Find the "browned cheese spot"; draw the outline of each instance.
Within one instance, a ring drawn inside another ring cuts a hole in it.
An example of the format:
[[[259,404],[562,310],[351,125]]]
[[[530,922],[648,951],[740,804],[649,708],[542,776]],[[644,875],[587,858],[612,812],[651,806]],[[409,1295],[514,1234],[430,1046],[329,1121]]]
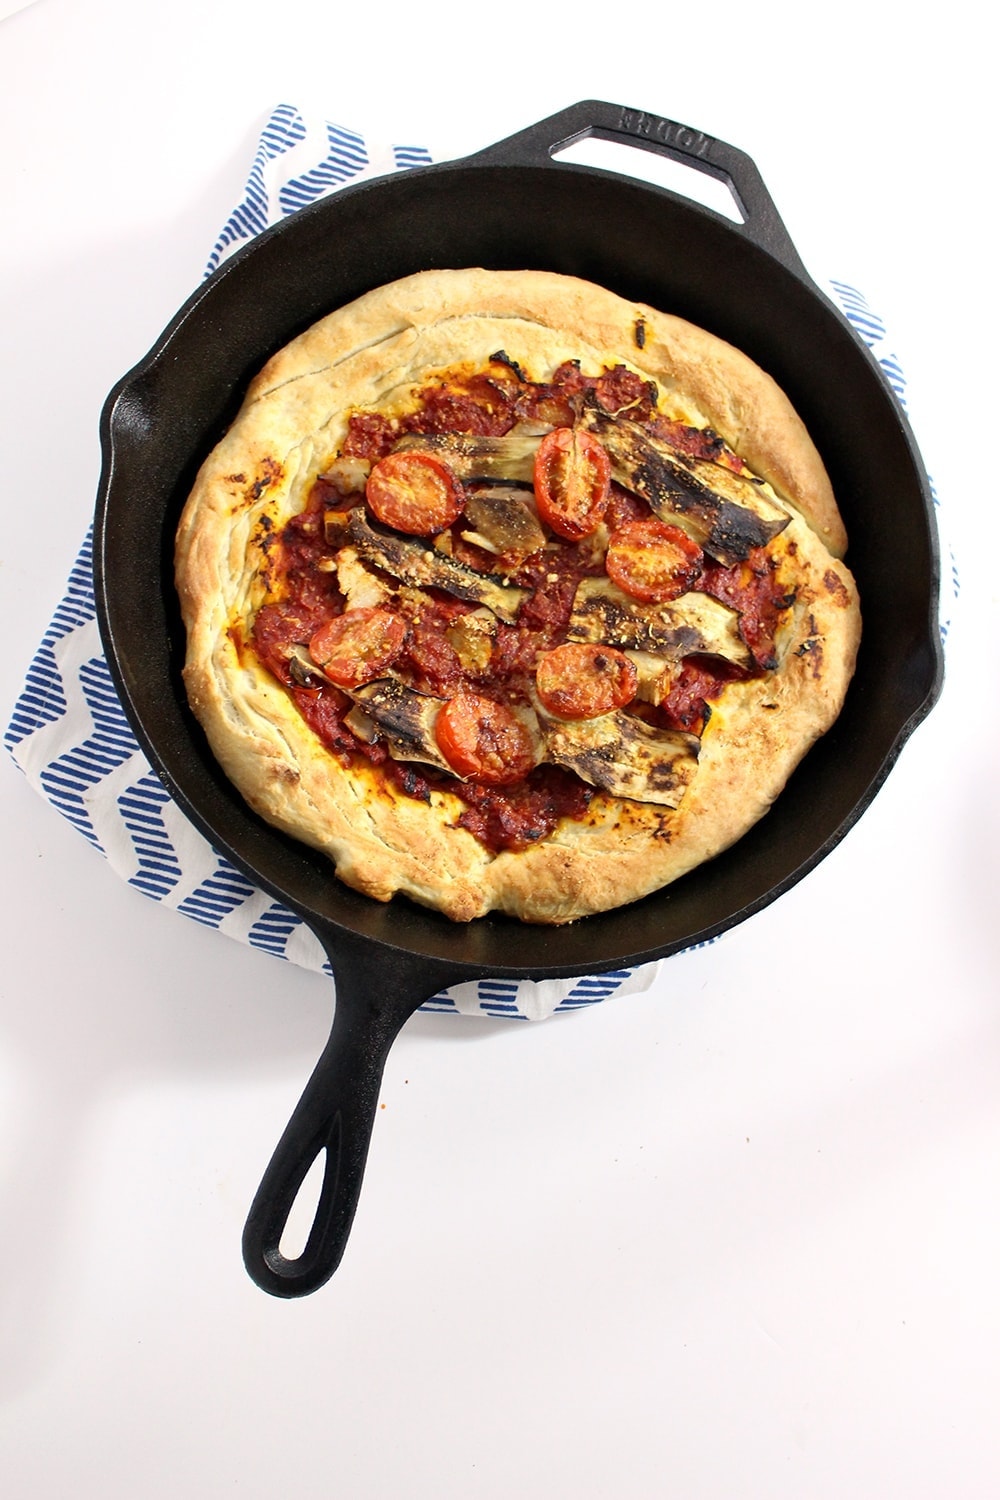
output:
[[[828,569],[823,575],[823,583],[828,593],[839,607],[847,608],[850,603],[849,593],[841,577],[832,569]]]
[[[658,840],[664,843],[668,843],[672,841],[673,831],[670,825],[668,816],[664,814],[657,819],[657,826],[653,832],[653,837]]]
[[[823,666],[823,655],[822,640],[814,617],[810,614],[808,622],[808,635],[797,648],[795,654],[801,658],[807,658],[811,676],[815,681],[821,677]]]
[[[271,457],[267,457],[261,462],[259,476],[249,484],[244,492],[244,503],[249,504],[255,503],[267,489],[281,477],[283,471],[279,462]]]

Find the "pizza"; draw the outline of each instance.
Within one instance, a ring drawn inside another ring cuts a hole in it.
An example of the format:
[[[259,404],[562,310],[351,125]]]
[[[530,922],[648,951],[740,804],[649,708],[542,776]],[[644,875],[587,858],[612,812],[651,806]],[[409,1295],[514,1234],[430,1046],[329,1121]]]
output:
[[[339,880],[381,902],[401,895],[463,923],[496,911],[533,923],[563,923],[632,902],[672,882],[734,843],[767,811],[808,749],[838,716],[854,667],[861,627],[857,587],[844,561],[846,533],[824,465],[800,418],[772,378],[733,346],[693,324],[574,277],[539,271],[458,269],[415,273],[333,311],[275,354],[251,383],[236,418],[199,470],[176,534],[176,578],[187,639],[184,677],[190,705],[224,771],[261,818],[328,856]]]

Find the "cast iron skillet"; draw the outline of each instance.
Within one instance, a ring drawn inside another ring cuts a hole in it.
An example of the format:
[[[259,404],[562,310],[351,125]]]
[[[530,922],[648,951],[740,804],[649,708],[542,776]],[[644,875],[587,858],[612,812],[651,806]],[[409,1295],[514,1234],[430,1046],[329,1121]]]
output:
[[[95,574],[99,617],[109,666],[138,739],[176,802],[222,854],[310,925],[329,954],[337,992],[332,1035],[267,1169],[245,1225],[244,1260],[251,1277],[268,1292],[289,1298],[316,1290],[339,1265],[358,1200],[385,1058],[398,1030],[421,1003],[445,986],[486,975],[541,978],[592,973],[648,962],[714,937],[783,894],[840,840],[873,798],[911,731],[937,700],[942,670],[937,620],[938,562],[928,485],[913,438],[879,367],[848,323],[809,279],[750,158],[724,143],[654,115],[593,101],[578,104],[472,157],[355,185],[283,221],[236,255],[194,293],[148,356],[110,394],[102,418],[103,468],[96,511]],[[696,322],[740,347],[771,373],[792,397],[825,458],[845,517],[864,610],[864,634],[857,674],[839,722],[806,759],[769,815],[734,848],[666,890],[625,908],[554,930],[491,916],[462,927],[398,898],[386,907],[341,885],[324,859],[257,820],[218,769],[188,709],[179,674],[184,644],[171,577],[174,528],[197,467],[232,418],[247,382],[272,352],[325,313],[373,287],[424,268],[476,266],[500,268],[540,267],[578,275]],[[587,136],[627,142],[697,167],[728,184],[745,218],[740,226],[675,194],[619,175],[552,159],[555,152]],[[278,1248],[291,1206],[310,1166],[325,1149],[323,1184],[308,1243],[295,1260]]]

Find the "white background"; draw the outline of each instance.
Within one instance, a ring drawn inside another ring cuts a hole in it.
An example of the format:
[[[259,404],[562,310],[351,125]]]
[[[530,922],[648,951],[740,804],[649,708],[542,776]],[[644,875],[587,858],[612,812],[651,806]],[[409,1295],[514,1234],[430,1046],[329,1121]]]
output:
[[[581,7],[384,7],[236,0],[39,0],[0,23],[3,491],[1,700],[5,722],[83,535],[99,477],[98,417],[106,392],[146,350],[190,291],[242,186],[260,127],[273,105],[288,100],[373,136],[459,156],[588,96],[649,109],[739,145],[755,159],[812,273],[856,282],[885,320],[909,381],[909,409],[957,551],[962,582],[944,695],[857,829],[804,883],[712,948],[663,963],[649,991],[539,1025],[417,1016],[390,1055],[361,1207],[343,1265],[325,1289],[297,1303],[269,1299],[243,1273],[239,1233],[259,1176],[325,1037],[333,1007],[328,983],[207,931],[128,890],[7,761],[0,766],[4,804],[0,1075],[0,1491],[15,1500],[205,1496],[572,1498],[991,1497],[1000,1493],[1000,976],[998,972],[996,284],[992,221],[996,140],[994,59],[968,2],[934,11],[845,0],[820,23],[800,4]]]

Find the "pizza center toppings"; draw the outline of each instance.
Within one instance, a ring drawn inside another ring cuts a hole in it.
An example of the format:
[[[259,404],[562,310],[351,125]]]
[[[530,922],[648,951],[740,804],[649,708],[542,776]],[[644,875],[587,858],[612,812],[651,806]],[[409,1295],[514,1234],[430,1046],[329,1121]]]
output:
[[[788,518],[717,436],[659,414],[655,386],[620,365],[589,378],[570,362],[546,382],[533,382],[500,351],[484,370],[452,372],[420,390],[406,416],[355,412],[342,447],[314,482],[304,510],[268,539],[268,597],[253,621],[250,643],[258,658],[288,690],[306,722],[335,756],[367,758],[402,795],[424,800],[445,789],[464,806],[456,820],[492,851],[524,848],[549,834],[561,818],[584,818],[595,792],[671,808],[679,806],[697,765],[700,735],[727,683],[773,670],[775,631],[792,602],[771,545]]]

